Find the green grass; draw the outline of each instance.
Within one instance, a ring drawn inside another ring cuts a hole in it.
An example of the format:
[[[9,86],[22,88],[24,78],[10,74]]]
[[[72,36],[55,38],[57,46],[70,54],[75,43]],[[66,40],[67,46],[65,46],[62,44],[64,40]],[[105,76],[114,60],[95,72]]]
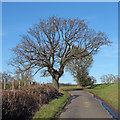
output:
[[[65,90],[77,90],[84,89],[80,86],[76,86],[78,85],[74,86],[64,86],[60,87],[60,89]],[[88,88],[90,86],[85,87]]]
[[[62,110],[66,104],[69,98],[70,98],[70,94],[66,93],[68,92],[62,91],[63,95],[58,98],[53,100],[48,104],[43,106],[40,110],[41,111],[39,111],[34,115],[33,120],[37,118],[50,118],[48,119],[53,118],[57,118],[62,111]]]
[[[77,88],[77,86],[61,86],[60,89],[65,90],[76,90]]]
[[[89,91],[93,93],[99,97],[103,100],[109,105],[113,108],[114,108],[114,110],[118,111],[118,84],[116,83],[110,83],[112,84],[108,84],[98,85],[96,86],[92,89],[84,89],[85,91]]]

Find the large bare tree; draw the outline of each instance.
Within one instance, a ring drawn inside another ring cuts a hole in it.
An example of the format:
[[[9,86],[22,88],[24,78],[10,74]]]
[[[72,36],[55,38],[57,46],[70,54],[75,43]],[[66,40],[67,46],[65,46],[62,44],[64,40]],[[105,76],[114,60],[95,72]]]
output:
[[[82,58],[96,53],[100,47],[104,45],[108,45],[110,42],[107,37],[103,32],[96,32],[92,29],[89,29],[85,21],[84,20],[76,19],[67,19],[56,17],[51,17],[47,19],[40,19],[40,23],[33,25],[33,27],[28,30],[27,34],[22,36],[22,40],[21,41],[13,50],[14,54],[15,52],[15,57],[12,59],[11,64],[21,71],[26,71],[26,70],[34,68],[35,71],[36,69],[35,75],[38,71],[42,70],[42,74],[43,76],[47,75],[51,75],[53,79],[54,84],[58,89],[59,85],[59,78],[63,75],[65,66],[70,60]]]

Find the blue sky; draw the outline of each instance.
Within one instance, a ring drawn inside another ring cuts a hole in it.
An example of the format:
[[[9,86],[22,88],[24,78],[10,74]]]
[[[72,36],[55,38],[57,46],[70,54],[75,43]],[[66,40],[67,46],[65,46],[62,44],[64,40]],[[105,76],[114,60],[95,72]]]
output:
[[[12,56],[12,53],[10,49],[16,46],[16,45],[21,39],[20,35],[24,34],[27,32],[28,28],[32,27],[33,24],[38,23],[40,18],[47,18],[51,16],[55,16],[67,18],[75,18],[86,19],[87,22],[89,27],[95,29],[96,31],[100,31],[104,32],[108,35],[109,39],[109,40],[113,42],[111,47],[105,46],[107,47],[101,47],[98,54],[94,56],[94,61],[92,65],[92,67],[90,71],[90,75],[94,76],[97,80],[98,83],[100,83],[100,76],[111,73],[115,75],[118,74],[118,3],[116,2],[108,2],[98,3],[90,2],[92,3],[87,2],[71,3],[67,3],[63,2],[59,3],[47,2],[46,3],[40,2],[36,3],[30,2],[25,2],[21,3],[15,2],[8,3],[8,2],[4,3],[3,1],[2,6],[2,71],[12,71],[12,68],[9,66],[7,64]],[[60,78],[60,82],[69,83],[75,83],[74,79],[69,72],[65,72],[63,76]],[[40,78],[40,77],[39,73],[34,77],[36,81],[46,82],[51,82],[51,77],[45,78]]]

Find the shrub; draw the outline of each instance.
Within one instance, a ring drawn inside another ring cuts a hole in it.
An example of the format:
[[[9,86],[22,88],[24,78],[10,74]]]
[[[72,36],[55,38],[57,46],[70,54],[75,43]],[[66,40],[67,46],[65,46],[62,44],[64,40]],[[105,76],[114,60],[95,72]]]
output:
[[[2,108],[2,116],[3,120],[8,120],[12,119],[12,120],[16,119],[21,120],[21,119],[23,120],[27,119],[35,114],[35,112],[39,110],[43,105],[48,103],[51,100],[59,96],[60,94],[57,89],[49,85],[35,85],[37,86],[32,86],[24,88],[17,90],[3,90],[2,96],[3,94],[2,101],[3,101]]]

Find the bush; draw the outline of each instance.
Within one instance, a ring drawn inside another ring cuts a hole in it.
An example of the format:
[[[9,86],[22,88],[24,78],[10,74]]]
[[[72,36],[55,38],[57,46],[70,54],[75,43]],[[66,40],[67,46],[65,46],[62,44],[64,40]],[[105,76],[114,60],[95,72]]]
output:
[[[3,120],[14,119],[23,120],[27,119],[35,114],[35,112],[39,110],[43,105],[49,103],[49,101],[59,96],[60,94],[57,89],[49,85],[35,85],[37,86],[32,86],[24,88],[23,88],[20,90],[4,90],[2,94],[3,94],[2,101],[3,101],[2,108],[2,116]]]

